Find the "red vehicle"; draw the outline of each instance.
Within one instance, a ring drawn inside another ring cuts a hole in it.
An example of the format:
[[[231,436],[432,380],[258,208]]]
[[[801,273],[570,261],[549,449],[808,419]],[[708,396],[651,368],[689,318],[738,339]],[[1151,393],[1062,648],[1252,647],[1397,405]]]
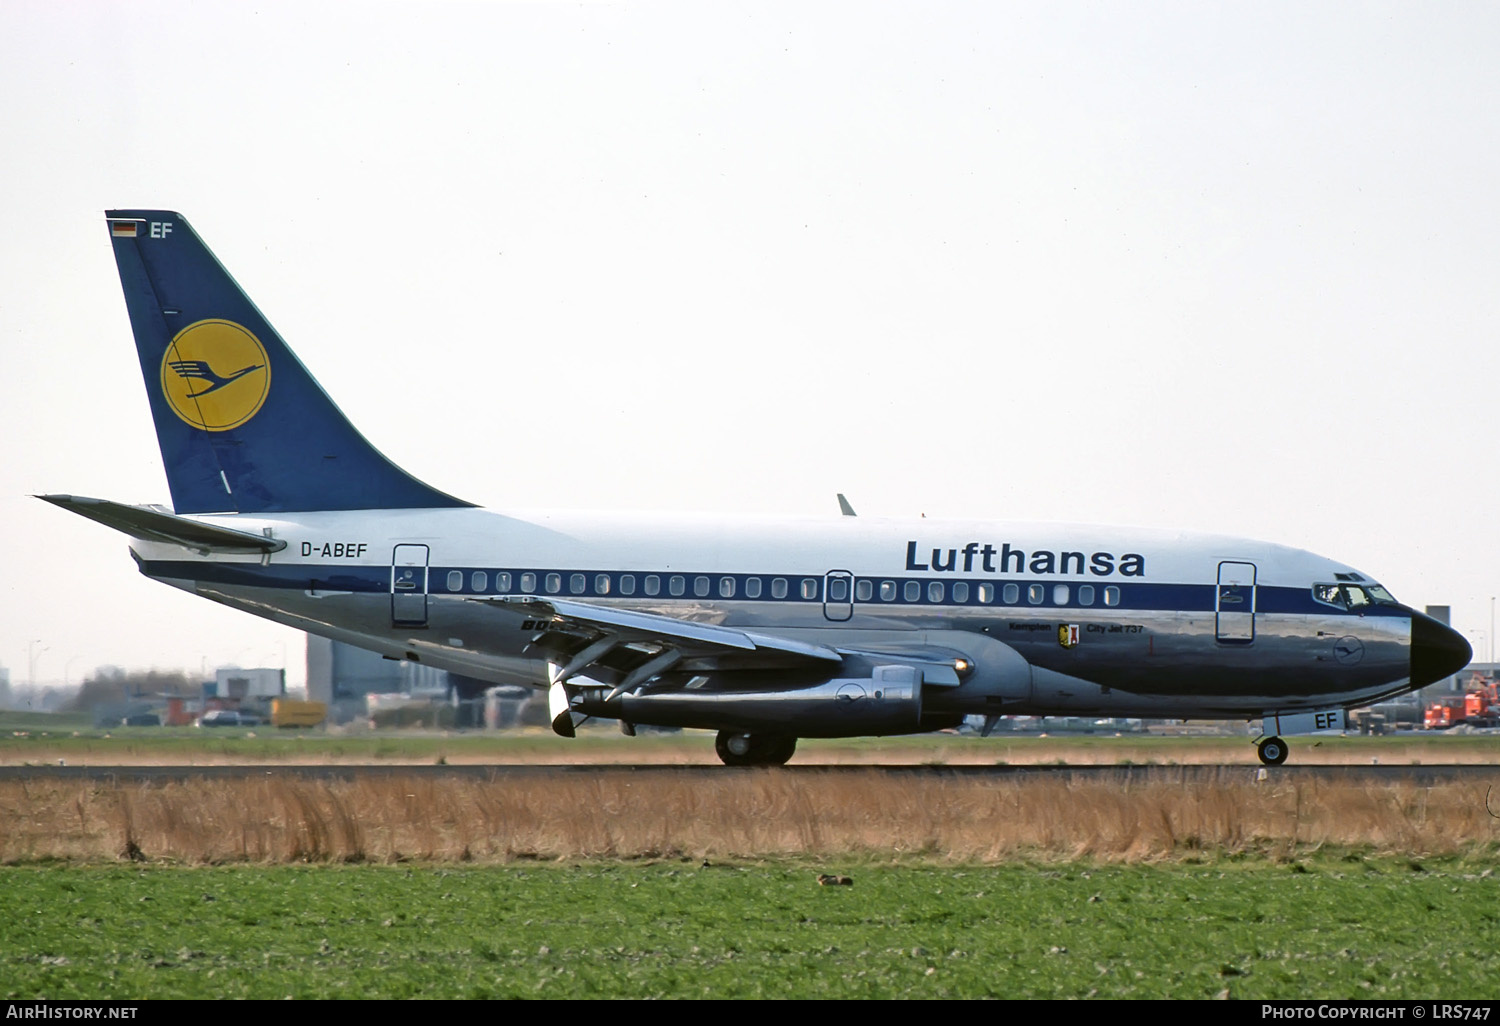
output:
[[[1446,696],[1428,705],[1424,712],[1424,729],[1433,729],[1440,730],[1447,729],[1463,721],[1464,696]]]
[[[1424,715],[1424,728],[1429,729],[1445,729],[1463,722],[1475,726],[1500,726],[1500,683],[1475,674],[1463,695],[1446,696],[1427,706]]]

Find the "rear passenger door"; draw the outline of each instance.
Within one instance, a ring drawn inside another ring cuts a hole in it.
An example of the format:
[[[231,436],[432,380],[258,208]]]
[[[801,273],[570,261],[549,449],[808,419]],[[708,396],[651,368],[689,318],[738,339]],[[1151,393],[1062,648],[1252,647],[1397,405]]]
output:
[[[399,627],[426,627],[428,620],[428,546],[423,544],[403,544],[395,546],[393,554],[391,584],[391,611],[392,625]]]

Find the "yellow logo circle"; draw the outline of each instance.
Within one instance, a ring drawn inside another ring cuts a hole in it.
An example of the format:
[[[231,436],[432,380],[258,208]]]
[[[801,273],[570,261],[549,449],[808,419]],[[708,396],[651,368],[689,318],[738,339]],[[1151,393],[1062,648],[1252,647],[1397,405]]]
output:
[[[192,427],[209,431],[223,431],[238,427],[256,415],[268,395],[271,375],[266,350],[259,340],[243,326],[226,320],[206,319],[183,328],[167,347],[161,366],[161,389],[173,411]]]

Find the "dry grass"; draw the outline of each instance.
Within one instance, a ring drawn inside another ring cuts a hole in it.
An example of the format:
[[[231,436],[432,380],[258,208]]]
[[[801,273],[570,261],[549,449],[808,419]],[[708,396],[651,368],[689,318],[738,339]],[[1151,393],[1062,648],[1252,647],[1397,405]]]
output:
[[[880,773],[712,773],[657,779],[604,770],[592,776],[574,775],[494,782],[398,776],[329,781],[264,778],[107,786],[85,782],[0,781],[0,862],[139,859],[187,863],[418,860],[498,862],[526,858],[737,858],[871,854],[995,862],[1019,858],[1145,861],[1205,853],[1256,853],[1289,858],[1323,846],[1415,855],[1471,854],[1496,848],[1500,821],[1486,809],[1487,781],[1436,784],[1313,782],[1190,782],[1125,785],[1074,779],[1028,780],[898,777]]]

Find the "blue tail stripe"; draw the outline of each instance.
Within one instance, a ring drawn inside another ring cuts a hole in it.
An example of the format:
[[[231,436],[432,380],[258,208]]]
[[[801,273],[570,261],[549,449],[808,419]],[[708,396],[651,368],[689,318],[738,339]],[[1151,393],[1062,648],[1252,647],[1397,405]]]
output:
[[[111,238],[174,505],[178,513],[238,512],[242,513],[399,508],[447,508],[471,505],[419,482],[385,458],[350,423],[181,216],[169,211],[109,211]],[[264,350],[264,368],[254,346]]]

